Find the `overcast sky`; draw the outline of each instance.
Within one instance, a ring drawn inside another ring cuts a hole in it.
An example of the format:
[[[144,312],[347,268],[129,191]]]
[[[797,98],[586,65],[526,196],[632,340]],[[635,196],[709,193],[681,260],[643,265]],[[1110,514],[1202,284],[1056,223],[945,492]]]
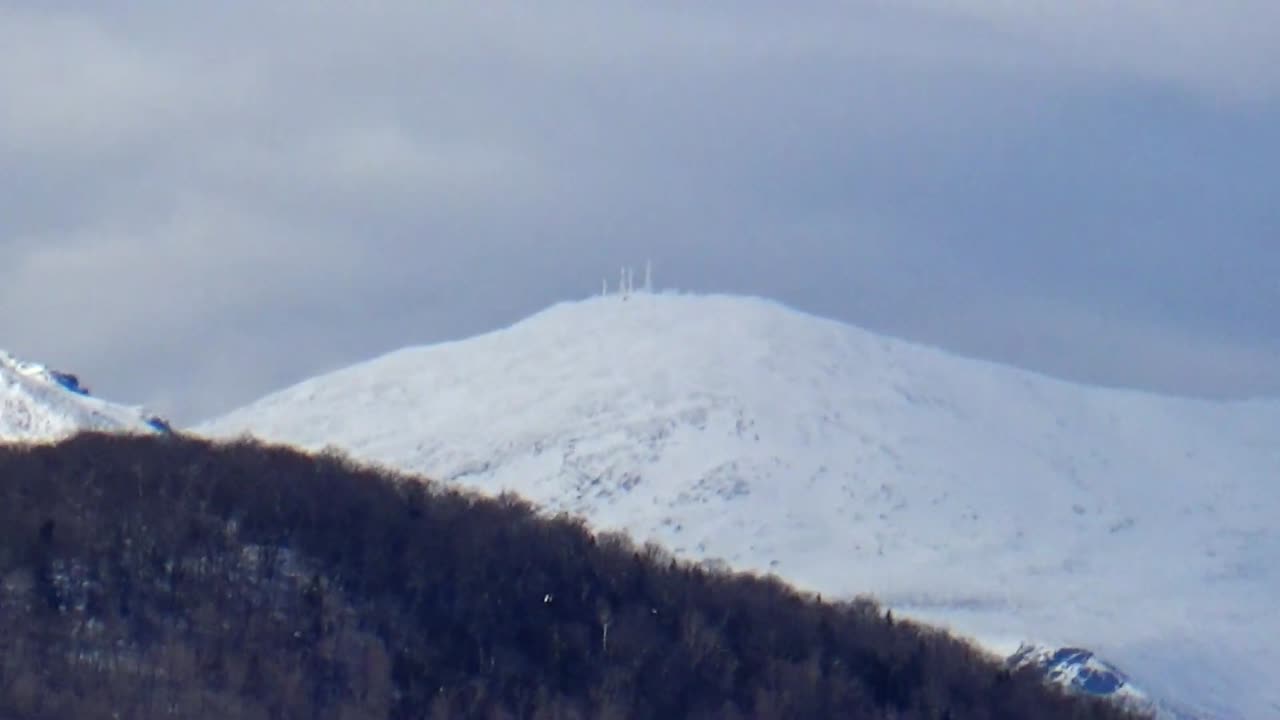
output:
[[[791,3],[753,1],[464,3],[302,0],[204,2],[0,2],[0,347],[80,374],[99,396],[148,405],[186,423],[226,411],[283,385],[403,346],[462,337],[511,323],[556,301],[589,295],[622,264],[654,260],[658,284],[683,290],[756,294],[880,331],[1076,380],[1214,397],[1280,395],[1280,6],[1273,0],[1075,0],[897,0]]]

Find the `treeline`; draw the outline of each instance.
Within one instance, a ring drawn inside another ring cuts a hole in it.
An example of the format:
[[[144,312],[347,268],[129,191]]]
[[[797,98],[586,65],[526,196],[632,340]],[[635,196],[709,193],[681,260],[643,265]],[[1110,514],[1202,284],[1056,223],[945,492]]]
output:
[[[891,619],[870,600],[831,603],[804,596],[773,579],[714,572],[679,562],[655,547],[636,548],[619,535],[594,536],[576,519],[542,517],[515,497],[488,499],[352,463],[334,454],[310,455],[248,442],[219,445],[189,438],[83,435],[54,446],[0,446],[0,718],[674,718],[1117,719],[1130,717],[1117,708],[1048,688],[1033,671],[1009,672],[966,643],[927,628]]]

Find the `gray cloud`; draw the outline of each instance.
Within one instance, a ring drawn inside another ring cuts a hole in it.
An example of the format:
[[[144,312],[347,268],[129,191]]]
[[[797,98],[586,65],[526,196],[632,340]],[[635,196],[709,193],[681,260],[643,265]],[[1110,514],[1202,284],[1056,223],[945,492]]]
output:
[[[505,324],[561,298],[584,296],[620,264],[654,258],[664,285],[765,295],[890,333],[1075,379],[1210,396],[1280,394],[1280,209],[1270,195],[1280,178],[1280,46],[1266,29],[1280,26],[1274,4],[1242,0],[1205,10],[1149,4],[1008,4],[975,0],[814,4],[803,12],[769,3],[649,4],[624,10],[550,1],[533,7],[447,9],[391,0],[361,4],[299,1],[191,6],[78,2],[37,11],[0,6],[0,303],[0,346],[81,372],[101,394],[153,405],[186,421],[229,409],[281,384],[404,345],[457,337]]]

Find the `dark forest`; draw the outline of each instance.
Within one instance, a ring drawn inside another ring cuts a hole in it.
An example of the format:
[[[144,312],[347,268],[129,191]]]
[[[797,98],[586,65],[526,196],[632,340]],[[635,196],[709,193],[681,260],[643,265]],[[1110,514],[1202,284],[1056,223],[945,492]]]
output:
[[[868,598],[833,602],[797,592],[775,578],[729,573],[676,561],[659,547],[634,545],[623,536],[591,533],[579,519],[543,516],[515,496],[488,498],[353,462],[335,453],[312,455],[246,441],[223,444],[177,436],[139,437],[85,434],[55,445],[0,446],[0,719],[19,718],[601,718],[891,718],[899,720],[1118,719],[1136,717],[1100,701],[1070,696],[1045,684],[1034,671],[1010,671],[980,650],[938,631],[894,618]]]

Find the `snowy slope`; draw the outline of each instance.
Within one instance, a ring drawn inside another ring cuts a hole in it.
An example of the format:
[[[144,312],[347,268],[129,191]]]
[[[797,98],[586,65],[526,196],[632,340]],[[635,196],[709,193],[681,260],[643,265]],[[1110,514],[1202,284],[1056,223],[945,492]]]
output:
[[[828,596],[870,592],[902,610],[996,644],[1028,641],[1090,648],[1125,670],[1139,687],[1217,718],[1280,718],[1280,611],[1280,533],[1280,400],[1220,404],[1079,386],[882,337],[755,299],[640,294],[559,305],[505,330],[460,342],[402,351],[294,386],[199,429],[215,435],[252,434],[313,448],[334,444],[361,457],[490,491],[510,489],[552,508],[585,514],[596,524],[660,542],[689,558],[722,558],[737,567],[770,571]]]
[[[59,372],[34,363],[21,361],[0,350],[0,442],[15,441],[44,441],[55,440],[83,430],[137,432],[164,432],[169,429],[163,421],[136,408],[109,403],[90,396],[75,376]]]

